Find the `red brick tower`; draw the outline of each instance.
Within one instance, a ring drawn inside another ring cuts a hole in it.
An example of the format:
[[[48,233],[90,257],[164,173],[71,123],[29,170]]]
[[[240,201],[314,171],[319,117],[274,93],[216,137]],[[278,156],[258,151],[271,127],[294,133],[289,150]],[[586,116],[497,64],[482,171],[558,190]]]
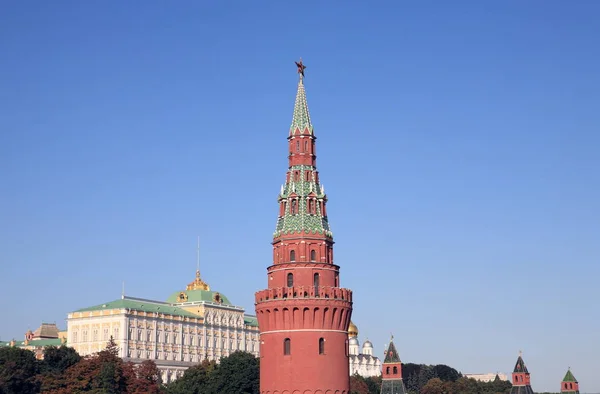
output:
[[[260,345],[260,394],[349,394],[349,377],[348,330],[352,309],[352,294],[350,290],[339,288],[339,267],[333,263],[333,238],[329,227],[326,210],[327,199],[316,168],[315,137],[310,119],[303,80],[305,67],[301,60],[297,65],[300,76],[291,127],[288,138],[289,164],[285,182],[278,197],[279,213],[273,240],[273,264],[267,268],[268,289],[256,293],[255,302],[261,336]]]
[[[535,394],[531,387],[530,380],[530,374],[522,358],[521,354],[520,352],[512,375],[512,386],[510,394]]]
[[[569,368],[562,382],[561,383],[561,393],[564,394],[579,394],[579,388],[577,379],[574,376]]]
[[[391,339],[385,354],[382,371],[382,384],[380,394],[406,394],[406,390],[402,378],[402,363],[393,341],[393,335]]]

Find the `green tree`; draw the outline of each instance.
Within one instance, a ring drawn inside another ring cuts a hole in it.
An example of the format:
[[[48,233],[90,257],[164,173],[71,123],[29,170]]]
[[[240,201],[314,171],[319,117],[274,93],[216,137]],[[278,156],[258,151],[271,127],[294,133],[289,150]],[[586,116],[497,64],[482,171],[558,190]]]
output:
[[[207,393],[207,389],[211,373],[217,368],[217,364],[213,361],[208,361],[206,359],[199,364],[191,367],[184,372],[183,376],[173,382],[169,383],[166,387],[166,392],[169,394],[203,394]]]
[[[40,367],[43,373],[63,373],[66,369],[80,361],[81,357],[75,349],[63,345],[59,347],[51,346],[45,347],[43,353],[44,357]]]
[[[247,352],[237,351],[227,357],[221,358],[220,362],[215,370],[210,374],[207,393],[214,394],[226,393],[229,394],[259,394],[259,359]]]
[[[350,377],[350,394],[370,394],[370,391],[365,378],[361,376],[357,373],[356,373]]]
[[[33,352],[13,346],[0,348],[0,394],[22,394],[35,393],[39,392],[40,382],[35,378],[40,368]]]
[[[433,368],[435,376],[439,378],[443,381],[448,381],[455,382],[459,377],[459,373],[457,370],[446,365],[441,364],[439,365],[435,365]]]
[[[369,390],[369,394],[380,394],[381,390],[382,381],[382,377],[381,375],[373,377],[369,377],[365,379],[365,383],[367,384]]]
[[[444,383],[441,379],[437,378],[432,378],[424,385],[420,391],[420,394],[448,394],[444,385]]]

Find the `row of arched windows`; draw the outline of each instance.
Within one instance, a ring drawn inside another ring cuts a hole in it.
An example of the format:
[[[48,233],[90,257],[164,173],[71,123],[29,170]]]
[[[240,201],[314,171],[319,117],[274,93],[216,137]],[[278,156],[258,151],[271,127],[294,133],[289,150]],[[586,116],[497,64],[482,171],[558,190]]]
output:
[[[304,140],[304,144],[301,144],[301,141],[297,139],[295,149],[296,153],[305,152],[309,152],[309,142],[308,140]],[[305,149],[301,150],[302,146]]]
[[[316,262],[316,249],[315,251],[314,249],[310,251],[310,261],[312,262]],[[294,250],[293,250],[291,251],[290,252],[290,262],[295,262],[296,260],[296,254]]]
[[[390,375],[390,371],[391,369],[392,370],[394,375],[398,373],[398,368],[397,366],[393,366],[392,369],[388,366],[387,368],[386,366],[386,374]]]
[[[323,207],[322,202],[318,202],[315,198],[309,198],[306,207],[306,213],[314,215],[318,214],[317,213],[317,208],[318,204],[321,208],[322,213],[323,211]],[[289,205],[289,214],[295,215],[299,213],[299,202],[298,198],[291,198]],[[286,212],[288,205],[287,201],[282,201],[280,208],[280,216],[284,216]]]
[[[573,383],[564,383],[564,387],[565,389],[569,389],[572,390],[573,388]]]
[[[294,285],[294,280],[293,273],[288,273],[287,276],[287,287],[293,287]],[[315,273],[313,276],[313,286],[315,287],[319,287],[320,283],[320,277],[319,273]]]
[[[289,338],[285,338],[284,341],[283,346],[283,354],[286,355],[291,355],[291,339]],[[323,338],[319,338],[318,345],[318,351],[319,355],[324,355],[325,353],[325,339]]]

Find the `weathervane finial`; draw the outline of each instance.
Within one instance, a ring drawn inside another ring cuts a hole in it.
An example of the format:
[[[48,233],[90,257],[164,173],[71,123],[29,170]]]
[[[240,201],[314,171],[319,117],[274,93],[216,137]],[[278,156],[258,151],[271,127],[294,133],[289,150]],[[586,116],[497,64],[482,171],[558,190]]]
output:
[[[303,79],[304,77],[304,71],[306,67],[303,63],[302,60],[302,58],[300,58],[299,62],[295,62],[297,69],[298,74],[300,74],[300,78]]]

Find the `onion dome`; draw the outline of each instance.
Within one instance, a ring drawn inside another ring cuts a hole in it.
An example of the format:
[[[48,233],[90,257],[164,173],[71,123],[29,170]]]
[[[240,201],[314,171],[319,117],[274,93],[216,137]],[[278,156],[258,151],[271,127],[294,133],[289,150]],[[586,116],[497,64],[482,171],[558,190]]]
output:
[[[348,330],[348,334],[349,338],[358,337],[359,332],[357,327],[351,320]]]
[[[363,345],[363,349],[366,348],[373,348],[373,345],[371,341],[367,340],[366,340]]]

